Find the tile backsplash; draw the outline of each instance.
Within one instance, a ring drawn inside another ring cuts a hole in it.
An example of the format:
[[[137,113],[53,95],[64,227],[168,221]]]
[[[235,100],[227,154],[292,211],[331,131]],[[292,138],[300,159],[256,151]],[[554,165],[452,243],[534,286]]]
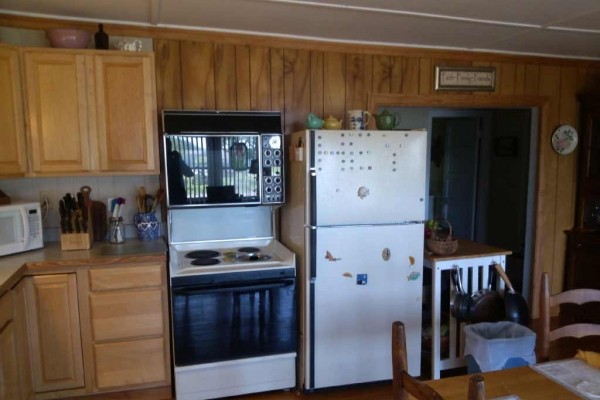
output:
[[[60,231],[59,200],[67,193],[75,194],[84,186],[90,186],[92,190],[90,196],[91,200],[100,201],[106,204],[109,198],[121,197],[125,198],[125,205],[120,213],[125,224],[125,235],[127,239],[137,239],[137,230],[133,222],[134,216],[137,212],[136,197],[140,186],[144,186],[148,194],[154,196],[160,185],[160,177],[155,175],[148,176],[125,176],[91,177],[32,178],[20,179],[0,179],[0,189],[11,198],[11,201],[40,201],[42,196],[47,197],[50,203],[47,210],[43,209],[43,226],[44,242],[55,242],[60,240]],[[162,221],[159,208],[156,215],[158,220]],[[161,223],[161,235],[164,233]]]

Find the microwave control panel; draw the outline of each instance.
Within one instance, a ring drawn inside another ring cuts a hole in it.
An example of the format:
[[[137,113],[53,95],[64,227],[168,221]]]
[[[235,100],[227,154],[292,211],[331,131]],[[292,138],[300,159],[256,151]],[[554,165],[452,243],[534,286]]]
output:
[[[283,134],[264,134],[262,137],[262,190],[263,194],[262,199],[262,204],[279,204],[284,202],[284,175]]]

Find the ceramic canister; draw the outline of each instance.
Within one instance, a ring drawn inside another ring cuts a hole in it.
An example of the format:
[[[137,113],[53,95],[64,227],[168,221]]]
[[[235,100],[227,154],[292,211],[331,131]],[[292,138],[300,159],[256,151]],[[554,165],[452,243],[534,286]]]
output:
[[[134,215],[134,223],[137,227],[138,235],[139,240],[144,241],[149,241],[158,239],[159,233],[159,226],[157,218],[154,212],[150,212],[146,213],[138,213]]]
[[[370,119],[371,114],[367,111],[361,110],[351,110],[347,112],[348,118],[348,128],[354,130],[364,130],[367,126]]]

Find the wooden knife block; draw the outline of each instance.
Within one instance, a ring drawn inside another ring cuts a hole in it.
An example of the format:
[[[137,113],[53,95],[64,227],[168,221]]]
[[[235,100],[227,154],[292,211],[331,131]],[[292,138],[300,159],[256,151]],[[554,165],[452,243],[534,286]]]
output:
[[[61,250],[65,251],[68,250],[85,250],[90,249],[93,241],[93,235],[89,228],[87,233],[81,233],[61,234]]]
[[[61,243],[61,250],[65,251],[72,250],[87,250],[91,248],[93,241],[93,230],[91,214],[91,207],[88,207],[88,220],[87,233],[66,233],[68,234],[61,233],[60,239]]]

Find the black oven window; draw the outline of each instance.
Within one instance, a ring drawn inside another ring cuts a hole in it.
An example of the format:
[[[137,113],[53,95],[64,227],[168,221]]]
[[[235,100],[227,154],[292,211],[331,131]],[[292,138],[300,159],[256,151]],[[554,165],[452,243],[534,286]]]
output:
[[[176,366],[182,366],[252,357],[289,353],[296,351],[296,332],[295,289],[294,278],[279,281],[259,282],[244,282],[236,286],[174,289],[172,294],[173,302],[173,323]]]

